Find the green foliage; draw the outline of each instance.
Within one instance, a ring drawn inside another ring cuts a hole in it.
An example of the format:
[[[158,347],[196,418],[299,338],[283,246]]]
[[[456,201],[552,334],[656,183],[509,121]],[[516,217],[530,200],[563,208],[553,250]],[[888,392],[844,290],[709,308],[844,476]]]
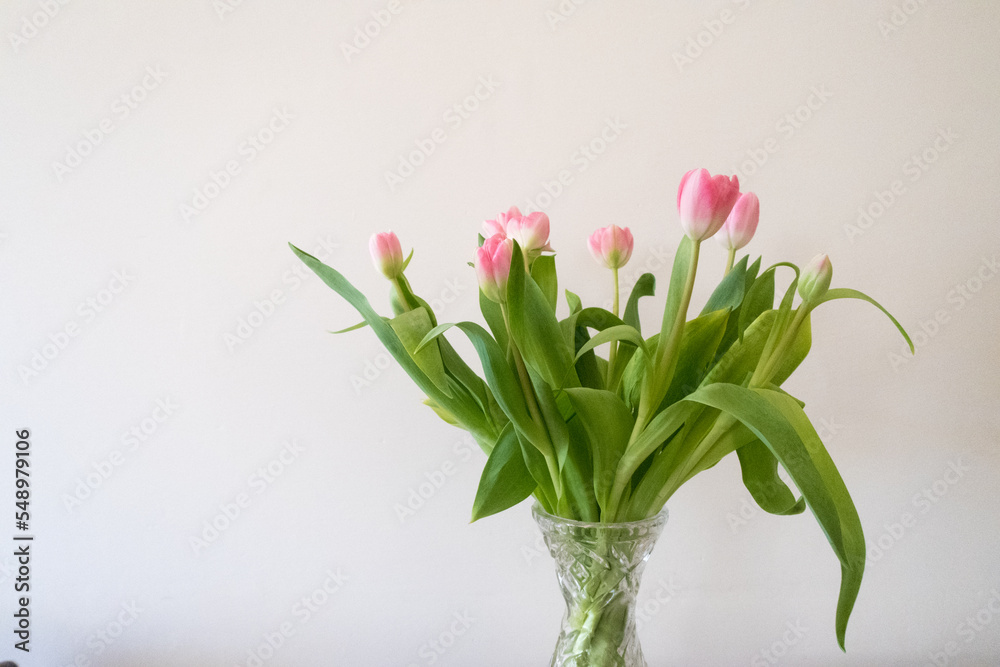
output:
[[[834,626],[841,648],[864,570],[865,546],[860,521],[841,476],[806,415],[802,403],[780,387],[807,356],[812,345],[811,310],[828,301],[847,298],[866,300],[887,315],[913,349],[911,340],[895,318],[878,303],[856,289],[830,289],[821,300],[795,305],[799,268],[783,261],[761,271],[761,259],[742,258],[722,278],[698,316],[688,319],[700,245],[684,237],[676,251],[659,332],[647,338],[641,333],[640,300],[654,295],[656,279],[646,272],[634,284],[621,318],[603,308],[585,307],[575,292],[563,290],[570,315],[557,321],[558,282],[554,257],[545,254],[528,261],[514,242],[505,302],[500,305],[479,294],[480,310],[489,329],[472,322],[438,324],[432,310],[401,275],[389,295],[394,318],[383,318],[341,274],[293,246],[293,252],[360,313],[364,321],[334,334],[369,327],[427,397],[425,403],[446,422],[469,431],[488,455],[472,508],[472,521],[500,512],[533,495],[545,511],[585,522],[613,522],[654,516],[683,484],[734,452],[739,459],[743,483],[761,508],[774,515],[799,514],[808,506],[841,564],[841,584]],[[467,364],[443,335],[454,327],[466,335],[478,357],[481,374]],[[776,306],[775,276],[779,268],[791,268],[795,274]],[[616,352],[611,360],[601,356],[604,344]],[[782,479],[783,468],[793,486]]]

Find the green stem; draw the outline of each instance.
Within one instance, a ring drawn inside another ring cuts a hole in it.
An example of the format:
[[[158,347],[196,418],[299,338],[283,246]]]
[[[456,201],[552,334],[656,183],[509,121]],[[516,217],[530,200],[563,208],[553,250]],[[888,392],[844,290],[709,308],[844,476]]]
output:
[[[802,322],[810,310],[804,303],[796,310],[795,315],[791,323],[783,333],[777,345],[771,353],[766,349],[750,381],[750,387],[759,387],[767,384],[777,365],[795,339]]]
[[[548,430],[539,409],[533,387],[521,354],[512,335],[506,306],[501,302],[501,310],[507,330],[510,349],[515,363],[525,400],[532,420],[540,429],[543,434],[547,434]],[[561,481],[552,443],[546,435],[545,448],[540,450],[545,460],[553,485],[557,500],[562,497]]]
[[[724,275],[726,275],[729,273],[733,266],[735,258],[736,250],[735,248],[730,248],[728,252],[727,262]]]
[[[404,311],[408,313],[412,309],[406,296],[406,293],[403,289],[398,277],[390,280],[396,291],[399,302]]]
[[[617,354],[618,345],[618,341],[612,341],[610,345],[606,382],[606,388],[613,391],[614,390],[611,386],[611,381],[614,376],[613,370]],[[617,267],[612,269],[613,273],[614,286],[613,297],[613,305],[612,312],[615,317],[619,317],[619,271]]]

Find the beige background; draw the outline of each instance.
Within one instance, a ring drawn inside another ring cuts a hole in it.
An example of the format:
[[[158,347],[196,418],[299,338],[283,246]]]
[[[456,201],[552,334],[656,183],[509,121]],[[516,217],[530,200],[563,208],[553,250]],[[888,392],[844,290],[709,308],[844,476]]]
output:
[[[664,283],[680,233],[675,214],[676,183],[692,167],[732,173],[761,198],[762,220],[752,250],[771,262],[831,254],[836,285],[859,288],[887,303],[918,341],[911,359],[891,325],[866,304],[838,301],[817,311],[813,354],[786,387],[805,401],[854,495],[872,557],[842,655],[832,631],[840,569],[811,515],[780,519],[753,510],[733,458],[693,481],[670,504],[672,514],[644,578],[641,637],[650,665],[976,665],[1000,662],[998,341],[1000,233],[997,218],[1000,5],[985,1],[620,3],[576,0],[495,3],[198,1],[162,3],[11,0],[0,5],[0,272],[3,466],[12,466],[15,428],[32,430],[32,653],[12,651],[13,547],[0,546],[0,653],[27,665],[254,665],[253,652],[267,665],[541,665],[554,645],[563,602],[526,504],[472,526],[466,523],[484,456],[419,403],[419,393],[366,330],[335,339],[325,332],[355,323],[357,315],[313,276],[300,277],[288,240],[325,256],[388,313],[385,282],[371,268],[366,241],[372,232],[392,228],[415,253],[409,279],[446,321],[478,318],[474,274],[468,267],[480,221],[511,205],[545,205],[562,280],[591,304],[608,301],[609,287],[585,250],[586,234],[610,222],[631,227],[638,244],[624,282],[652,269]],[[695,299],[700,304],[722,271],[723,251],[709,243]],[[385,176],[429,139],[443,140],[400,183]],[[440,483],[417,510],[401,520],[397,509],[429,479]],[[0,540],[15,533],[9,507]],[[13,502],[9,468],[0,497]],[[643,313],[654,322],[663,297]]]

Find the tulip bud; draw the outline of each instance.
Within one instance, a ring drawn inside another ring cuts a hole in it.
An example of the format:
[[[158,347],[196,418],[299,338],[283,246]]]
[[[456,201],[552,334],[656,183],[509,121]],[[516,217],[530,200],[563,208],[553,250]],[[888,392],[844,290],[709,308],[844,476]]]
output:
[[[498,303],[506,301],[506,288],[508,280],[513,247],[513,241],[505,238],[500,234],[496,234],[487,239],[481,247],[477,249],[474,263],[479,285],[485,296],[491,300]]]
[[[402,272],[404,260],[399,240],[395,234],[391,232],[376,233],[370,238],[369,247],[373,262],[377,270],[391,280],[397,279]]]
[[[483,226],[486,238],[499,234],[506,239],[508,223],[511,219],[523,217],[517,206],[512,206],[508,211],[499,213],[495,220],[487,220],[483,222]]]
[[[549,231],[549,218],[545,213],[536,212],[525,216],[516,216],[508,219],[506,232],[508,237],[517,241],[527,259],[535,258],[543,251],[553,251],[548,243]]]
[[[618,269],[624,266],[630,259],[633,249],[633,236],[628,228],[621,228],[615,225],[610,226],[596,230],[588,239],[588,246],[592,255],[598,263],[610,269]]]
[[[694,241],[701,241],[715,234],[724,223],[739,196],[739,184],[737,176],[728,177],[719,175],[713,177],[706,169],[696,169],[686,173],[680,183],[677,201],[680,223],[686,234]]]
[[[804,302],[809,303],[815,303],[825,295],[830,286],[832,275],[832,264],[826,254],[820,254],[813,258],[802,270],[798,283],[798,291]]]
[[[754,193],[748,192],[740,195],[716,237],[720,244],[725,248],[733,250],[739,250],[748,244],[756,231],[759,219],[759,199]]]

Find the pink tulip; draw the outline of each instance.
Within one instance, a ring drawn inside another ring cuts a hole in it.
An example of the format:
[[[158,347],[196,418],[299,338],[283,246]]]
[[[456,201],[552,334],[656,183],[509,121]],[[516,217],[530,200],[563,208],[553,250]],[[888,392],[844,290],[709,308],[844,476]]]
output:
[[[369,249],[375,268],[392,281],[402,273],[404,260],[400,243],[395,233],[390,231],[372,235],[369,242]]]
[[[701,241],[715,234],[724,223],[739,196],[739,184],[737,176],[728,177],[720,175],[712,177],[706,169],[696,169],[686,173],[682,179],[679,187],[677,201],[680,223],[686,234],[694,241]]]
[[[508,223],[511,219],[517,218],[521,218],[522,214],[516,206],[512,206],[507,212],[502,212],[498,214],[496,219],[484,221],[483,226],[486,238],[499,234],[506,239]]]
[[[759,221],[759,199],[754,193],[748,192],[740,195],[716,237],[720,244],[726,249],[739,250],[748,244],[754,235]]]
[[[506,236],[517,241],[526,258],[531,259],[538,256],[543,251],[553,251],[548,243],[549,233],[549,218],[545,213],[537,212],[524,216],[517,216],[507,219]]]
[[[630,259],[633,249],[633,236],[628,228],[621,228],[615,225],[611,225],[597,230],[588,238],[588,247],[597,262],[610,269],[617,269],[623,267]]]
[[[512,240],[504,238],[500,233],[487,238],[482,247],[477,249],[474,263],[480,288],[488,299],[498,303],[506,301],[506,288],[508,280],[513,246]]]
[[[832,279],[832,264],[826,254],[820,254],[815,257],[802,269],[798,283],[798,292],[805,302],[815,302],[822,298],[828,290]]]

